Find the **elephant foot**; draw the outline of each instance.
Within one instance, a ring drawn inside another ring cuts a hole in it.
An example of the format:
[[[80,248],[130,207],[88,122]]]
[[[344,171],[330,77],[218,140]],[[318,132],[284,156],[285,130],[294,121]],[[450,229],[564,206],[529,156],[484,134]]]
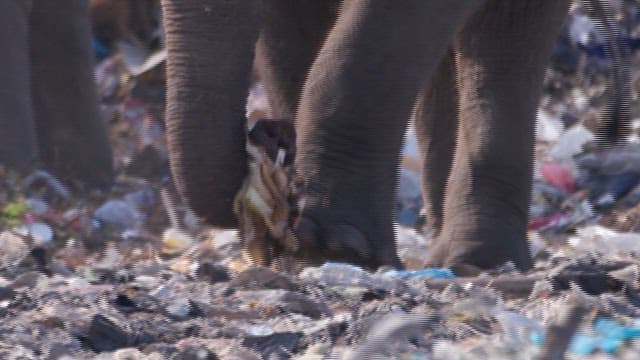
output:
[[[489,237],[485,236],[476,238],[482,240],[463,240],[443,235],[435,239],[434,243],[430,249],[426,267],[448,267],[458,276],[476,276],[482,272],[500,267],[509,261],[513,262],[520,271],[526,271],[532,268],[533,264],[529,252],[527,242],[522,240],[510,242],[500,241],[501,237]]]
[[[387,265],[397,268],[402,268],[402,264],[396,254],[392,226],[390,222],[387,229],[371,229],[359,224],[370,224],[374,222],[359,218],[356,214],[336,216],[345,213],[340,211],[332,211],[325,208],[319,214],[312,211],[304,211],[295,226],[295,232],[297,237],[299,249],[294,256],[307,265],[319,265],[327,261],[345,262],[371,270],[375,270],[381,266]]]

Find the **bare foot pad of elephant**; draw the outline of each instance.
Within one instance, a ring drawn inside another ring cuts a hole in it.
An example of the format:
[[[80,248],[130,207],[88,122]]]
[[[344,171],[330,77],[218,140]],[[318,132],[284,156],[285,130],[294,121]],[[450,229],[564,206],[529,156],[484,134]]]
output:
[[[526,249],[520,249],[520,251],[507,252],[507,246],[493,246],[485,242],[457,241],[447,241],[444,239],[437,239],[429,250],[429,256],[425,266],[428,267],[445,267],[449,268],[458,276],[476,276],[483,272],[489,271],[501,267],[510,261],[515,264],[517,268],[523,271],[529,270],[532,266],[530,257]]]
[[[324,225],[307,217],[303,216],[296,225],[295,230],[300,248],[296,255],[302,259],[306,260],[310,263],[317,264],[327,260],[344,261],[365,266],[373,261],[373,251],[364,234],[354,226],[349,224],[342,224]]]
[[[403,267],[394,249],[390,246],[381,246],[375,242],[371,234],[376,235],[389,241],[388,245],[392,244],[392,231],[385,237],[386,232],[378,231],[353,225],[356,221],[350,222],[345,218],[326,216],[308,216],[304,210],[294,229],[299,245],[299,251],[293,255],[309,265],[318,265],[328,261],[343,262],[359,266],[371,270],[376,270],[381,266],[387,265],[397,268]]]

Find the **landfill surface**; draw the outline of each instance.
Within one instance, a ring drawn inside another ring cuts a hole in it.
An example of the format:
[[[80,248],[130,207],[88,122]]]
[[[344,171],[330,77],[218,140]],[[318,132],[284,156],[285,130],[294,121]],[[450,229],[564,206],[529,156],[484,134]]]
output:
[[[546,76],[545,93],[538,113],[536,167],[528,235],[536,267],[527,274],[518,273],[511,264],[473,278],[458,278],[448,269],[422,268],[431,243],[421,210],[417,146],[410,128],[404,150],[398,199],[398,250],[407,270],[381,269],[374,274],[348,264],[332,263],[306,268],[296,275],[253,266],[243,259],[237,231],[214,229],[203,224],[181,202],[171,184],[164,133],[164,52],[161,47],[149,51],[127,41],[110,50],[96,42],[96,79],[109,129],[119,176],[110,192],[85,192],[63,183],[43,170],[23,176],[1,169],[0,179],[0,359],[449,359],[637,359],[640,352],[640,225],[640,57],[640,3],[614,1],[623,39],[631,51],[632,114],[634,135],[626,145],[603,150],[594,145],[594,133],[604,105],[604,77],[612,65],[592,22],[579,9],[572,12]],[[248,97],[247,116],[252,121],[269,115],[263,87],[256,80]]]

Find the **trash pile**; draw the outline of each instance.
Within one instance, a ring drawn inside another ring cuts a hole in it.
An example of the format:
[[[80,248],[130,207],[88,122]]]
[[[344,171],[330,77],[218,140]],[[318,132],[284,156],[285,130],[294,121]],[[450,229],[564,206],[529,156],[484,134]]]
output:
[[[109,126],[118,172],[117,184],[108,192],[78,193],[43,170],[24,177],[0,168],[0,359],[343,359],[550,359],[565,353],[567,359],[636,359],[640,346],[640,146],[637,136],[621,148],[599,149],[594,144],[597,119],[604,105],[601,72],[606,72],[609,59],[599,49],[597,30],[578,8],[574,13],[549,70],[538,118],[535,178],[533,186],[529,237],[536,268],[524,275],[509,266],[472,278],[457,277],[450,269],[422,268],[430,247],[429,231],[422,224],[417,144],[410,128],[405,145],[398,198],[398,252],[408,270],[381,269],[373,273],[348,264],[332,263],[303,269],[297,276],[249,264],[243,256],[238,232],[208,228],[182,204],[171,185],[164,134],[164,52],[131,42],[116,49],[97,46],[96,80]],[[620,32],[632,49],[640,33],[640,4],[619,2],[630,31]],[[268,114],[263,87],[255,83],[249,97],[247,116],[254,120]],[[632,77],[635,94],[640,93],[640,52],[634,52]],[[640,117],[640,106],[633,104],[632,116]],[[634,132],[640,130],[640,120],[634,120]]]

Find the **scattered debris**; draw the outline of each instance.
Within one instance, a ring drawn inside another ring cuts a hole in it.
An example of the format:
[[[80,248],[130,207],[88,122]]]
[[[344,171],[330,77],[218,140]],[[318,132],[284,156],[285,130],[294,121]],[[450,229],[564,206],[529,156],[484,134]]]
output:
[[[240,231],[211,229],[203,225],[179,200],[171,186],[164,133],[164,59],[161,31],[140,42],[126,38],[110,44],[95,37],[94,49],[101,61],[95,68],[96,83],[109,129],[119,176],[112,190],[85,194],[40,169],[24,178],[0,168],[0,358],[91,359],[349,359],[372,358],[420,359],[635,359],[640,351],[640,153],[637,137],[628,144],[603,150],[594,146],[597,118],[604,105],[601,80],[607,74],[608,60],[595,24],[578,10],[560,41],[545,83],[545,95],[538,114],[535,178],[530,212],[529,237],[536,267],[524,275],[507,267],[474,277],[455,277],[450,269],[423,268],[431,240],[421,209],[420,162],[414,128],[409,127],[403,152],[397,206],[398,252],[407,270],[380,269],[376,274],[348,264],[332,263],[304,268],[296,275],[250,264],[267,262],[273,253],[264,253],[264,241],[275,247],[296,248],[286,218],[296,211],[295,192],[283,177],[296,148],[273,146],[258,135],[270,111],[261,83],[253,85],[246,108],[255,140],[250,151],[257,165],[237,208],[257,223],[244,223]],[[621,45],[639,46],[640,6],[633,2],[623,2],[630,31],[622,34]],[[634,66],[634,91],[640,90],[638,67]],[[161,48],[147,47],[154,40]],[[252,238],[248,229],[260,230]],[[637,51],[633,63],[640,65]]]

